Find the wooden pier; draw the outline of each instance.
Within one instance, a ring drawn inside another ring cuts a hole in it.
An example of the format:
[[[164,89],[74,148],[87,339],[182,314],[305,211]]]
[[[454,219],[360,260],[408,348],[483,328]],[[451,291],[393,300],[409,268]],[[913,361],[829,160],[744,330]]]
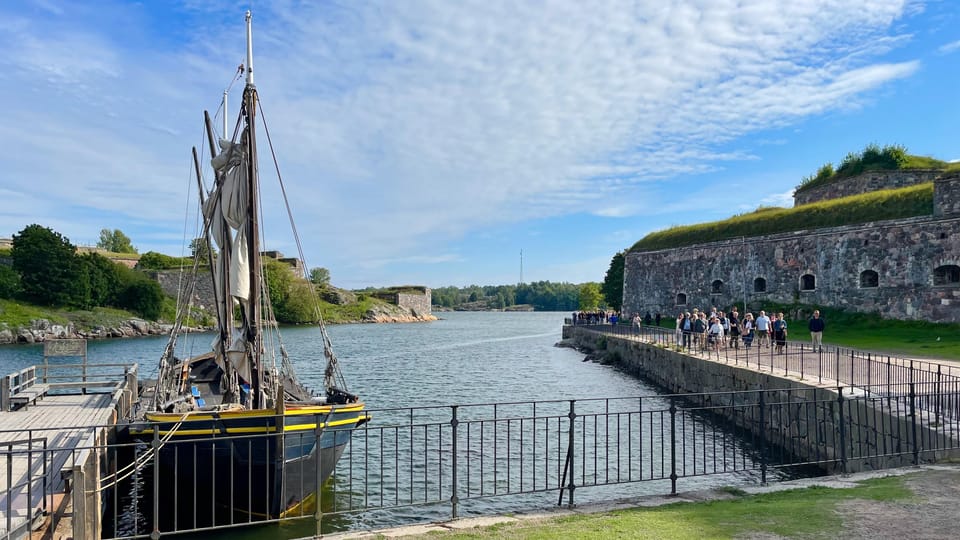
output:
[[[46,537],[54,538],[54,529],[74,538],[93,538],[101,536],[101,476],[113,466],[107,462],[106,446],[114,437],[114,427],[118,420],[127,417],[137,395],[137,366],[121,364],[89,364],[85,362],[78,364],[48,364],[33,366],[2,378],[0,394],[0,538],[25,538],[37,529],[48,529]]]

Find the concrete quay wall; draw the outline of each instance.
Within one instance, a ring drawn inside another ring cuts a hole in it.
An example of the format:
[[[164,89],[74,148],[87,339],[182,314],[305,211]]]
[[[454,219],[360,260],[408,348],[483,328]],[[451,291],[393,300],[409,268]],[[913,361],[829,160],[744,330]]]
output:
[[[942,419],[938,422],[919,414],[910,417],[910,396],[902,395],[890,400],[865,396],[861,389],[854,396],[845,388],[842,398],[836,388],[820,387],[770,373],[688,355],[663,346],[565,325],[562,336],[582,350],[602,352],[605,360],[626,372],[651,382],[674,394],[692,394],[683,398],[694,407],[711,407],[714,413],[767,442],[766,446],[788,455],[792,463],[814,463],[829,473],[882,469],[913,464],[915,459],[921,462],[938,460],[959,455],[960,442],[944,434],[958,435],[956,430],[945,430]],[[760,399],[765,402],[761,414]]]

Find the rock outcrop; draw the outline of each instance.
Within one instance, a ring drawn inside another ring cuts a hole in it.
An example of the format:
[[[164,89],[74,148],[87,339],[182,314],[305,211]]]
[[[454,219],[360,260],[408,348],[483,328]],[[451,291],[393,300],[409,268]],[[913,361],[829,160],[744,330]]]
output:
[[[0,344],[28,343],[38,343],[54,339],[80,338],[85,339],[96,339],[126,337],[133,337],[169,334],[173,325],[136,319],[130,319],[114,326],[97,326],[87,329],[78,329],[74,323],[63,325],[53,323],[46,319],[34,319],[28,327],[17,327],[11,328],[4,323],[0,323]],[[201,328],[189,328],[185,331],[201,331],[206,330]]]
[[[362,322],[379,323],[423,322],[437,320],[437,318],[430,313],[421,313],[414,309],[410,309],[404,308],[390,304],[380,304],[368,310],[364,314]]]

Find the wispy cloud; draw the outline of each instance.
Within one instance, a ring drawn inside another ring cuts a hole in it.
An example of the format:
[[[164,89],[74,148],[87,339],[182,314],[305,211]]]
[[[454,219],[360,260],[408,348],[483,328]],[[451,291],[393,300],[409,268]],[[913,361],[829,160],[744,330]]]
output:
[[[960,49],[960,40],[950,42],[940,46],[937,51],[943,54],[948,54]]]
[[[649,209],[652,202],[623,200],[638,184],[655,185],[662,179],[714,170],[723,162],[753,159],[749,151],[727,147],[739,137],[827,112],[860,107],[872,91],[917,72],[917,61],[888,62],[882,55],[906,39],[892,28],[906,8],[901,0],[865,0],[844,2],[741,0],[638,4],[630,2],[555,2],[542,4],[476,0],[459,2],[269,3],[255,14],[256,75],[268,123],[279,157],[310,260],[329,266],[380,266],[400,262],[428,264],[452,260],[446,245],[472,231],[497,224],[583,212],[622,217]],[[0,143],[6,150],[2,186],[29,206],[61,216],[76,208],[103,211],[72,220],[65,233],[153,221],[164,235],[174,235],[183,222],[183,193],[191,187],[188,144],[203,144],[198,108],[204,103],[213,110],[243,53],[242,15],[232,6],[189,2],[177,8],[183,17],[176,29],[165,28],[142,7],[111,3],[114,19],[102,22],[79,7],[37,3],[49,16],[36,17],[8,5],[0,10],[0,67],[8,76],[0,97],[18,106],[0,128]],[[288,252],[293,244],[281,244],[282,220],[269,218],[267,239]],[[120,18],[146,37],[118,39],[113,33]],[[0,228],[13,232],[24,224],[19,214],[0,216]]]

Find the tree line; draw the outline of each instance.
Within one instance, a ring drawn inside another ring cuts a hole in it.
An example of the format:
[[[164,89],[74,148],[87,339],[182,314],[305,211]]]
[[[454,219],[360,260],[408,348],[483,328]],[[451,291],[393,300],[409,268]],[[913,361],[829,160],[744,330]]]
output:
[[[536,311],[571,311],[579,308],[580,285],[563,282],[541,281],[516,285],[483,286],[473,285],[466,287],[449,286],[432,289],[432,301],[433,305],[449,308],[455,308],[478,303],[488,309],[503,309],[518,305],[532,305]]]
[[[59,233],[37,224],[31,224],[13,236],[9,255],[11,265],[0,265],[0,297],[15,300],[20,299],[40,305],[86,309],[107,306],[129,310],[149,319],[157,319],[161,313],[164,296],[159,284],[141,271],[128,268],[96,253],[79,253],[74,245]]]

